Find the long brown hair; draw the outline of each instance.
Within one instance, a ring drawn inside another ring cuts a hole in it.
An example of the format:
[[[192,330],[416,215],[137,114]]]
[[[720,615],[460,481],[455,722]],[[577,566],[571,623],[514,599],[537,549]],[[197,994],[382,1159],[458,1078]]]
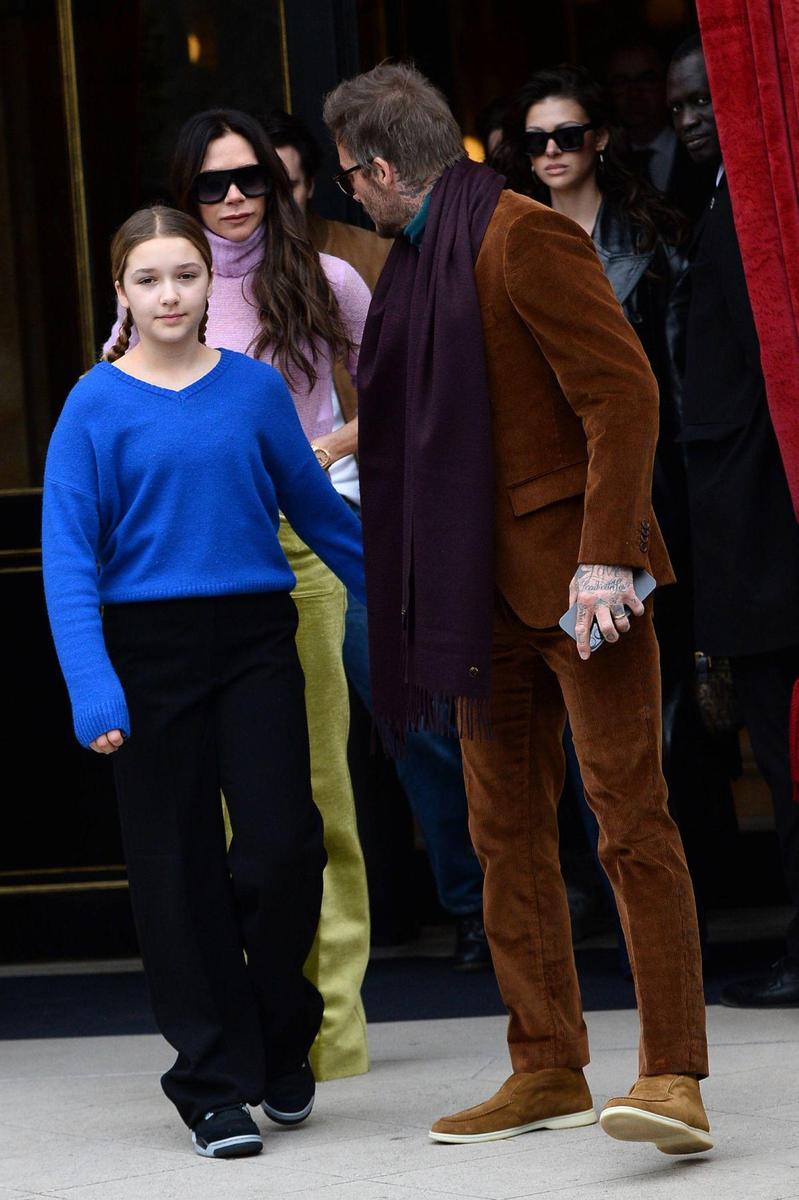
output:
[[[250,276],[253,297],[259,313],[260,330],[247,351],[259,358],[271,344],[276,364],[290,383],[300,373],[312,388],[317,383],[318,342],[326,343],[335,359],[346,357],[353,348],[334,292],[306,232],[304,219],[293,198],[288,175],[257,119],[237,110],[219,109],[195,114],[182,127],[173,158],[172,183],[174,196],[178,206],[200,218],[199,210],[191,194],[191,184],[201,170],[209,143],[229,132],[240,134],[251,146],[256,159],[270,180],[264,220],[264,257]]]
[[[659,238],[668,244],[678,245],[685,239],[687,226],[685,219],[650,183],[630,170],[624,162],[619,151],[619,134],[612,124],[602,88],[584,68],[566,64],[537,71],[524,85],[514,99],[503,123],[503,139],[491,160],[491,165],[507,177],[509,188],[550,204],[550,191],[532,170],[530,160],[524,149],[525,117],[530,106],[550,97],[562,97],[577,101],[597,129],[608,131],[608,142],[597,165],[596,181],[601,193],[609,198],[629,220],[635,232],[638,252],[650,251]]]
[[[129,255],[136,246],[157,237],[177,237],[186,239],[196,248],[211,277],[212,269],[212,257],[209,244],[201,225],[189,214],[161,205],[154,206],[136,211],[117,231],[112,241],[110,254],[112,279],[121,283]],[[115,343],[103,356],[105,361],[112,362],[121,357],[128,348],[133,325],[132,311],[128,306]],[[199,341],[204,343],[208,316],[208,304],[198,330]]]

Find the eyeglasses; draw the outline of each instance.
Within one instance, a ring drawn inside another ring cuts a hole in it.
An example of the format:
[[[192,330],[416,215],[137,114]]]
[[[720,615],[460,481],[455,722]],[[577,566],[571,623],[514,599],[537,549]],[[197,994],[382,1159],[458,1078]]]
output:
[[[350,178],[353,172],[363,169],[360,164],[356,164],[349,168],[341,171],[332,176],[333,182],[337,184],[341,191],[347,196],[353,198],[355,187],[354,181]]]
[[[223,202],[233,182],[244,197],[252,198],[266,195],[271,190],[271,183],[260,163],[225,170],[205,171],[197,175],[193,181],[190,189],[193,199],[199,204],[213,204]]]
[[[557,147],[563,152],[575,151],[582,148],[586,131],[596,129],[596,121],[580,125],[571,125],[558,128],[551,131],[533,130],[525,130],[524,150],[527,154],[533,157],[539,157],[545,154],[547,146],[550,140],[554,140]]]

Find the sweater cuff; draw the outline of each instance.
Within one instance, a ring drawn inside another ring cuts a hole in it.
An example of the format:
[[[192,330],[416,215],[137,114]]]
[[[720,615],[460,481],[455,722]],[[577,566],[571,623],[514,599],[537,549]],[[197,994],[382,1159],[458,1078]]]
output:
[[[127,738],[130,734],[130,721],[127,705],[124,698],[119,698],[73,711],[73,720],[76,737],[82,746],[89,748],[92,742],[102,734],[118,728]]]

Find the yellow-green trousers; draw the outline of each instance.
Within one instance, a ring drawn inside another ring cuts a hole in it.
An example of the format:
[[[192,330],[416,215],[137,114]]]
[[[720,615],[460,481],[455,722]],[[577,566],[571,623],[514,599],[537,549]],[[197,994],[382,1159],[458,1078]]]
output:
[[[305,696],[310,745],[312,792],[324,822],[324,842],[327,853],[321,914],[316,940],[305,966],[305,975],[321,992],[324,1002],[324,1019],[309,1056],[317,1079],[324,1080],[364,1073],[369,1067],[365,1017],[360,992],[369,956],[369,910],[365,868],[358,834],[348,762],[349,700],[342,659],[347,590],[281,517],[280,542],[298,582],[292,594],[299,616],[297,647],[305,679]]]

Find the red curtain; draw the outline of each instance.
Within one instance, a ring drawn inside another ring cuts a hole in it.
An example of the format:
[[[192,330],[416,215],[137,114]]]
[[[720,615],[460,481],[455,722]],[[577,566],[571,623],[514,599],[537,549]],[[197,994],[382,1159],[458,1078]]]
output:
[[[761,358],[771,416],[777,435],[796,512],[799,519],[799,103],[799,0],[696,0],[713,102],[747,282],[761,347]]]

